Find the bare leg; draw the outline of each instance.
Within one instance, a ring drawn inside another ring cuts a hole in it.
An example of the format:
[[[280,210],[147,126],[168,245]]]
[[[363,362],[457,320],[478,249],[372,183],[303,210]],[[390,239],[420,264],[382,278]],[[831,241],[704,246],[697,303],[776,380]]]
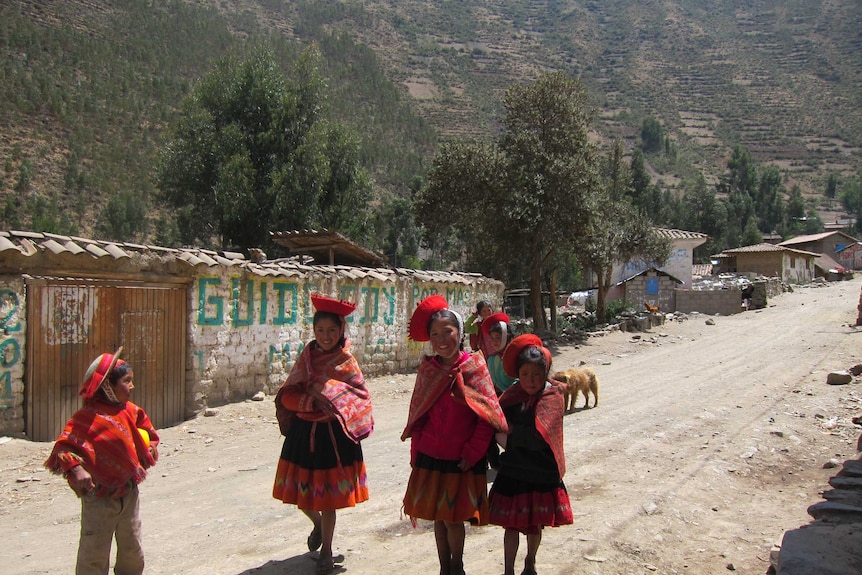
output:
[[[515,561],[519,547],[519,531],[512,529],[505,529],[504,534],[504,575],[514,575],[514,567]]]
[[[464,571],[463,566],[463,554],[465,539],[465,526],[463,522],[445,522],[448,544],[450,552],[450,571],[451,575],[463,575]]]
[[[322,535],[322,516],[320,512],[311,510],[301,509],[301,511],[313,522],[313,531],[311,535],[309,535],[308,542],[309,551],[315,551],[320,545],[316,545],[312,542],[314,538],[314,531]],[[316,538],[320,540],[320,535]]]
[[[435,521],[434,524],[435,539],[437,548],[438,558],[440,566],[440,575],[450,575],[450,563],[451,553],[448,541],[448,535],[445,522],[441,521]]]
[[[321,522],[322,544],[320,555],[322,557],[332,558],[332,544],[334,536],[334,532],[336,523],[336,510],[328,510],[321,513]]]
[[[526,536],[527,540],[527,554],[525,558],[525,572],[536,573],[535,565],[536,563],[536,557],[542,538],[542,532],[541,530],[536,534],[529,534]]]

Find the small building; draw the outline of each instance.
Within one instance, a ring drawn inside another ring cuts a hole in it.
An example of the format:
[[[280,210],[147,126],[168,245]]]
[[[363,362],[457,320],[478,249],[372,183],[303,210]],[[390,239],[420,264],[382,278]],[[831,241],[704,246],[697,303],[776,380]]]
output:
[[[862,270],[862,243],[858,242],[848,245],[838,250],[835,255],[838,262],[844,268],[852,270]]]
[[[684,287],[691,287],[692,278],[693,250],[708,241],[708,235],[701,233],[676,229],[660,228],[654,228],[658,235],[671,241],[672,246],[670,256],[667,262],[656,269],[663,271],[680,281]],[[611,279],[611,284],[622,285],[622,283],[653,266],[647,262],[639,259],[616,264],[613,269]],[[616,299],[609,292],[608,299]]]
[[[652,308],[656,308],[660,311],[669,312],[676,310],[675,289],[684,284],[681,280],[664,271],[651,267],[626,279],[621,283],[625,300],[632,306],[644,310],[647,303]]]
[[[819,253],[790,248],[785,246],[762,243],[738,248],[728,249],[711,257],[719,262],[714,272],[719,273],[735,273],[771,277],[777,277],[786,282],[802,284],[810,282],[815,276],[815,261]]]
[[[849,245],[858,243],[858,239],[842,231],[828,231],[823,233],[799,236],[781,242],[777,245],[805,251],[828,255],[834,258],[836,253],[842,250]]]

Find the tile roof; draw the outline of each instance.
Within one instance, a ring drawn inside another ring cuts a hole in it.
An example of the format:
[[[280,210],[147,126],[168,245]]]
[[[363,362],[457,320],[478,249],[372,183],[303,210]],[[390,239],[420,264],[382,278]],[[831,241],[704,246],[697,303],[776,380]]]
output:
[[[671,239],[690,239],[706,241],[710,238],[708,235],[702,233],[676,229],[662,228],[653,228],[660,236]]]
[[[335,275],[353,279],[371,278],[380,281],[393,282],[408,276],[421,281],[470,285],[480,281],[500,282],[477,273],[464,272],[381,268],[340,265],[334,266],[310,264],[302,264],[291,258],[255,262],[248,259],[242,253],[194,248],[170,248],[158,246],[106,241],[54,234],[22,231],[0,231],[0,272],[27,273],[35,274],[48,269],[53,273],[64,268],[73,271],[139,273],[151,273],[154,269],[164,276],[190,277],[200,266],[244,269],[262,276],[296,277],[310,272],[325,275]]]
[[[841,235],[856,242],[857,240],[848,234],[840,231],[828,231],[822,233],[799,236],[783,241],[778,245],[795,245],[805,243],[818,241],[835,235]]]
[[[766,243],[757,244],[728,249],[720,253],[712,256],[717,258],[730,256],[742,253],[755,253],[778,252],[790,252],[802,255],[816,256],[820,254],[812,252],[786,247],[782,245],[777,245]]]

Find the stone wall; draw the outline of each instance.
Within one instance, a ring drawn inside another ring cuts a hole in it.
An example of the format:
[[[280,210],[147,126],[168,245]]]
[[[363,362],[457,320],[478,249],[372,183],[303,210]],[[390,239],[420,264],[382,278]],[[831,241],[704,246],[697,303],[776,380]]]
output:
[[[452,308],[467,316],[480,299],[489,299],[498,309],[502,303],[504,284],[477,274],[353,268],[343,266],[265,267],[244,265],[196,265],[189,285],[185,359],[185,413],[188,418],[207,407],[245,399],[260,391],[271,394],[280,386],[305,344],[313,339],[311,293],[315,292],[359,303],[355,312],[349,316],[346,331],[353,353],[367,376],[407,371],[417,367],[424,346],[406,339],[408,318],[419,301],[431,294],[443,294]],[[21,275],[0,276],[0,435],[25,431],[25,356],[27,339],[25,282]]]
[[[736,287],[719,290],[690,290],[676,289],[676,311],[685,313],[698,312],[710,315],[731,315],[741,312],[741,290]]]
[[[24,280],[19,276],[1,276],[0,281],[0,434],[12,431],[24,430],[24,358],[26,330],[26,302]]]
[[[367,376],[411,370],[417,366],[423,346],[407,339],[406,328],[410,315],[418,302],[432,294],[444,295],[452,308],[467,315],[479,299],[489,299],[498,308],[502,301],[503,284],[478,276],[470,282],[423,281],[414,275],[379,274],[356,279],[333,269],[331,273],[321,272],[321,266],[301,276],[288,278],[256,275],[248,272],[238,274],[236,268],[211,268],[209,273],[195,278],[190,296],[186,387],[189,416],[205,407],[247,398],[259,391],[272,395],[281,384],[304,346],[313,339],[311,293],[315,292],[359,303],[356,311],[347,318],[347,335],[351,343],[351,350]]]

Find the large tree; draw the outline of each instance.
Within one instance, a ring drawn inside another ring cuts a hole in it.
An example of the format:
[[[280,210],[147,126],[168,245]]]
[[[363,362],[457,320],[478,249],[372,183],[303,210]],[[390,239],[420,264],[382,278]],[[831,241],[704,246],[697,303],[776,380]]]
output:
[[[558,247],[566,249],[583,240],[592,212],[592,197],[597,191],[598,180],[595,151],[588,138],[589,116],[586,106],[586,93],[579,82],[561,73],[546,73],[533,82],[514,85],[507,90],[504,101],[503,135],[492,143],[456,143],[443,147],[436,157],[426,186],[417,197],[416,208],[428,238],[443,237],[455,228],[468,250],[467,262],[482,262],[481,270],[495,269],[513,273],[519,266],[529,278],[530,297],[535,329],[547,327],[541,288],[543,274],[552,272]]]
[[[270,51],[260,48],[245,58],[226,57],[197,86],[184,105],[184,114],[162,156],[157,176],[163,200],[173,209],[180,242],[235,248],[269,246],[269,231],[319,227],[334,228],[359,240],[364,232],[371,192],[370,180],[359,164],[358,142],[344,127],[327,119],[324,83],[317,69],[317,53],[311,48],[296,62],[291,81],[287,81]]]

